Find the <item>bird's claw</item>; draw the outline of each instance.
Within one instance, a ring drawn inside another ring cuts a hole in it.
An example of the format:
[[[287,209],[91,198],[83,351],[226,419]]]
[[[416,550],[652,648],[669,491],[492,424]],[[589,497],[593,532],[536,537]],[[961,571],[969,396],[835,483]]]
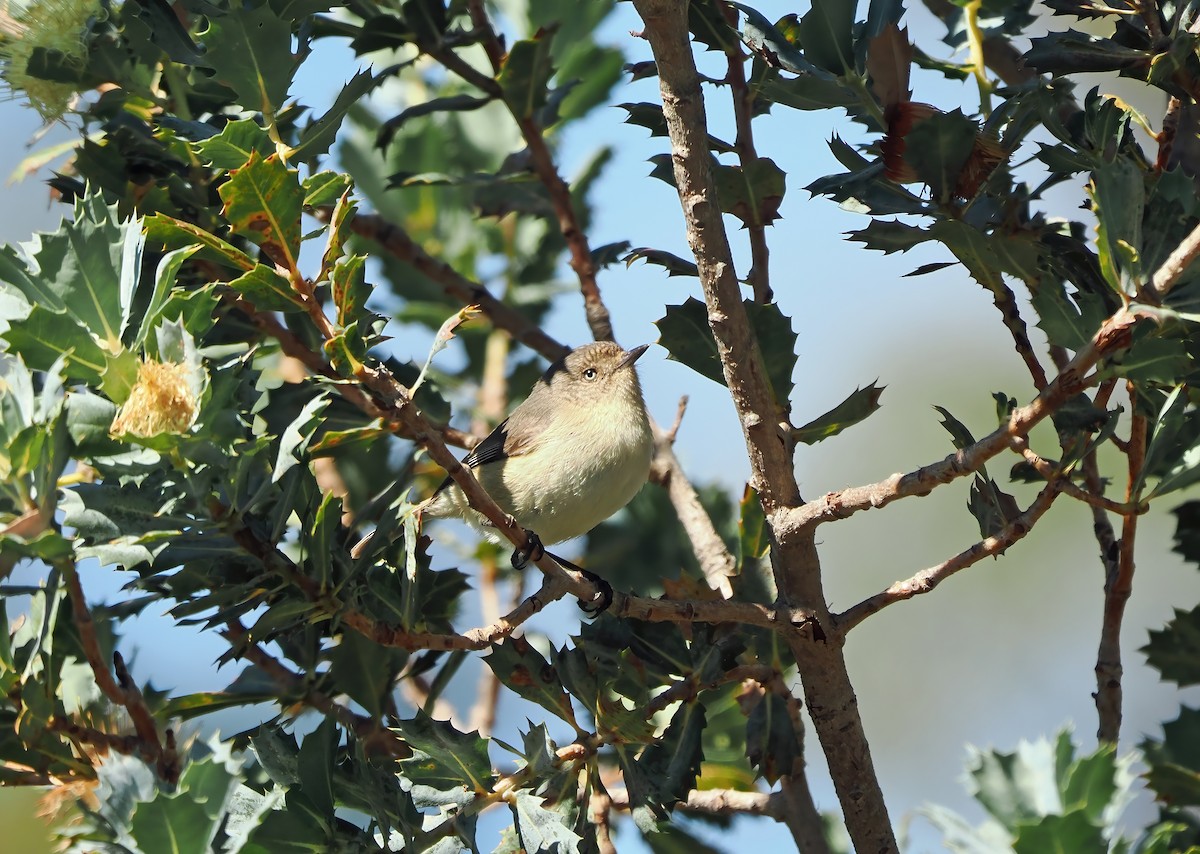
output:
[[[524,530],[526,538],[525,544],[514,550],[511,559],[513,569],[519,571],[524,569],[530,561],[536,562],[544,556],[545,550],[541,540],[535,532],[528,530]]]
[[[595,616],[607,610],[612,604],[614,593],[612,586],[605,580],[596,574],[587,570],[579,568],[584,577],[597,587],[598,594],[590,603],[580,599],[578,603],[581,610],[588,615]]]

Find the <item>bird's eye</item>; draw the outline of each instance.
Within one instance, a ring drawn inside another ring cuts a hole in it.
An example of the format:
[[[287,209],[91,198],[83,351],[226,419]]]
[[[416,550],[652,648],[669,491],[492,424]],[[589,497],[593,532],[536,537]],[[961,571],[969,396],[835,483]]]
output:
[[[582,376],[587,380],[594,380],[598,375],[598,371],[594,368],[588,368],[583,371]]]

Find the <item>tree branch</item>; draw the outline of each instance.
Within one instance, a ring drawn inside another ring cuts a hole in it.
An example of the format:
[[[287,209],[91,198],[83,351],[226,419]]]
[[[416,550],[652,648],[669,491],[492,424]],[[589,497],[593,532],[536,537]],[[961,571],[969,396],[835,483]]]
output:
[[[897,581],[885,590],[855,605],[835,618],[840,629],[848,631],[870,616],[891,605],[931,591],[944,580],[959,571],[977,563],[987,557],[999,554],[1024,537],[1060,494],[1056,482],[1047,485],[1025,511],[996,534],[981,541],[951,558],[924,570],[902,581]]]
[[[747,83],[744,67],[745,56],[739,43],[735,43],[727,53],[727,81],[730,87],[736,130],[735,147],[742,170],[746,173],[758,157],[754,141],[752,123],[754,96]],[[754,222],[746,225],[751,249],[751,269],[747,279],[751,285],[756,303],[767,304],[773,300],[773,293],[770,283],[769,258],[769,247],[766,239],[765,224],[758,222],[756,217]],[[722,12],[728,8],[721,4]]]
[[[337,702],[323,692],[313,687],[305,677],[293,671],[261,647],[237,617],[226,619],[226,628],[219,634],[230,642],[236,657],[245,659],[256,665],[280,686],[283,691],[299,696],[303,703],[336,720],[349,731],[363,738],[367,748],[382,747],[391,757],[404,758],[413,755],[410,747],[396,734],[386,727],[378,720],[356,713],[348,707]]]
[[[351,220],[351,228],[357,234],[377,243],[391,255],[407,263],[442,287],[445,293],[467,305],[476,305],[496,326],[505,330],[515,339],[551,361],[555,361],[565,355],[569,348],[550,337],[539,327],[518,311],[494,296],[481,284],[473,281],[459,273],[448,264],[430,255],[413,240],[404,229],[379,215],[355,212]],[[313,216],[324,222],[328,222],[333,209],[326,207],[313,209]]]
[[[697,491],[685,476],[680,463],[673,451],[674,430],[666,433],[655,427],[655,454],[652,461],[650,479],[666,490],[709,587],[721,593],[723,598],[728,599],[733,595],[731,581],[737,574],[736,562],[714,525],[710,516],[701,503]]]
[[[1014,410],[1008,422],[986,437],[938,462],[927,465],[906,474],[896,474],[880,482],[829,493],[798,508],[786,511],[784,523],[788,528],[804,528],[847,517],[864,510],[881,508],[898,499],[927,494],[938,486],[975,472],[990,459],[1026,435],[1038,424],[1095,379],[1086,374],[1100,359],[1128,346],[1134,325],[1149,313],[1131,305],[1122,308],[1106,321],[1092,338],[1045,389],[1029,405]]]
[[[686,4],[671,0],[633,0],[654,55],[671,146],[674,176],[686,226],[687,240],[696,260],[712,331],[728,389],[742,425],[755,489],[773,533],[771,561],[782,601],[811,609],[815,619],[812,637],[822,644],[791,637],[788,644],[798,663],[808,705],[855,845],[861,851],[895,851],[897,846],[873,764],[842,652],[842,639],[824,627],[831,626],[820,576],[820,564],[812,528],[789,528],[779,525],[784,511],[801,503],[793,470],[791,429],[774,398],[760,350],[749,326],[711,172],[703,94],[688,35]]]
[[[144,761],[155,768],[162,779],[173,782],[178,778],[178,767],[174,760],[173,751],[165,751],[155,721],[139,689],[130,677],[118,652],[113,654],[115,674],[108,668],[96,634],[95,625],[78,574],[77,566],[71,558],[65,558],[54,563],[65,579],[72,606],[73,621],[79,633],[82,648],[102,693],[114,704],[126,708],[134,727],[140,747],[139,754]]]
[[[1096,667],[1097,689],[1095,701],[1099,718],[1098,739],[1102,742],[1116,744],[1119,738],[1122,716],[1123,691],[1121,682],[1123,671],[1121,659],[1120,636],[1125,607],[1131,593],[1135,567],[1134,550],[1138,519],[1137,513],[1126,513],[1123,517],[1121,538],[1119,542],[1115,573],[1111,571],[1106,575],[1103,617]],[[1134,488],[1141,478],[1144,465],[1148,426],[1146,416],[1137,412],[1135,404],[1128,444],[1128,482],[1126,490],[1126,502],[1136,502],[1138,495]],[[1131,399],[1135,398],[1136,391],[1131,382],[1127,384]]]

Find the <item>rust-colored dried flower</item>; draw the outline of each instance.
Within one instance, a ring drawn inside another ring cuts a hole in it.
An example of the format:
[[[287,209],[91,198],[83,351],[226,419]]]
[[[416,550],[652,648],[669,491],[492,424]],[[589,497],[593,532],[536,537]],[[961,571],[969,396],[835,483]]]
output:
[[[189,368],[182,364],[146,360],[139,365],[137,379],[128,397],[119,410],[110,428],[112,436],[131,435],[145,438],[167,433],[182,434],[191,427],[197,416],[198,402],[189,379]]]

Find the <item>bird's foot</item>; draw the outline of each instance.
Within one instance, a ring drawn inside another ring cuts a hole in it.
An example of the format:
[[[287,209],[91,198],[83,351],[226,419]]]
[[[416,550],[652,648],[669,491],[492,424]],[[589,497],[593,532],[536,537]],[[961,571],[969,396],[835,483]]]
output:
[[[590,602],[586,602],[582,599],[578,600],[579,608],[589,615],[597,615],[608,609],[612,604],[614,593],[612,586],[603,578],[571,561],[549,552],[545,553],[565,569],[580,574],[597,588],[597,594]]]
[[[511,559],[513,569],[519,571],[524,569],[530,561],[537,562],[545,553],[544,546],[536,533],[524,528],[526,539],[525,544],[514,550]]]
[[[597,596],[588,603],[581,599],[577,601],[580,609],[589,615],[595,616],[607,610],[612,604],[614,593],[612,586],[604,579],[598,575],[586,569],[579,569],[583,576],[597,587]]]

